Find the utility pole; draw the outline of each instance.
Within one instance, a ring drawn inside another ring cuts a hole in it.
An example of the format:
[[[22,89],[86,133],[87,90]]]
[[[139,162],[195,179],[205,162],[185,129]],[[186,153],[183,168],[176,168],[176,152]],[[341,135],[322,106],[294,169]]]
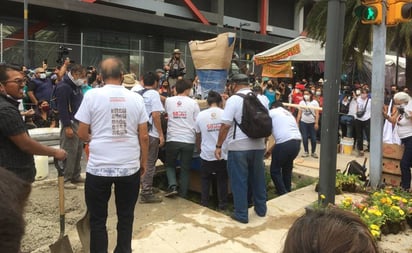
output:
[[[386,24],[385,21],[378,25],[373,25],[373,49],[372,72],[372,87],[371,110],[371,116],[370,123],[371,127],[370,136],[370,180],[372,188],[376,188],[380,183],[382,171],[382,141],[383,119],[382,110],[384,102],[385,71],[386,40]],[[382,15],[384,21],[386,17],[386,8],[382,8]],[[383,6],[386,6],[386,0],[382,1]]]
[[[23,42],[24,57],[23,61],[25,66],[28,67],[29,63],[28,42],[28,0],[24,0],[24,44]]]
[[[325,80],[323,89],[324,93],[324,99],[322,123],[321,136],[321,144],[319,182],[318,201],[321,205],[325,206],[329,203],[335,204],[335,187],[336,177],[337,155],[338,125],[338,105],[342,59],[344,21],[346,4],[346,0],[329,0],[328,4],[327,23],[326,37],[325,74]]]

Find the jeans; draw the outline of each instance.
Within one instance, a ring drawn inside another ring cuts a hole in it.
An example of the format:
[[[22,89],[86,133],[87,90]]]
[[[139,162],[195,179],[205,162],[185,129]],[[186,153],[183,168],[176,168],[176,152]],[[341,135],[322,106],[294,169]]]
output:
[[[140,184],[140,171],[130,176],[120,177],[105,177],[97,176],[87,173],[85,185],[85,197],[87,208],[90,214],[90,253],[107,253],[108,249],[108,237],[106,228],[106,224],[108,212],[108,203],[112,190],[112,185],[114,184],[115,201],[118,220],[117,227],[117,244],[114,253],[132,253],[131,245],[135,205],[139,194]]]
[[[173,186],[177,186],[176,171],[176,160],[180,154],[180,181],[179,194],[183,197],[187,197],[188,188],[189,184],[189,172],[192,162],[194,149],[195,145],[190,143],[174,142],[166,142],[166,173],[167,175],[169,188]]]
[[[221,160],[209,161],[201,159],[201,204],[207,207],[208,205],[210,190],[210,185],[212,181],[213,176],[216,175],[217,187],[217,192],[219,204],[218,206],[220,210],[226,209],[227,205],[228,187],[228,183],[227,164],[226,160]]]
[[[270,170],[272,180],[273,180],[277,193],[280,195],[286,194],[286,193],[291,191],[291,183],[293,164],[294,159],[296,158],[300,150],[301,140],[290,140],[283,143],[276,144],[272,152],[272,158]]]
[[[65,129],[62,127],[60,134],[60,145],[62,149],[66,150],[67,156],[64,171],[64,175],[65,181],[70,181],[75,180],[80,177],[81,168],[80,163],[82,155],[83,149],[83,141],[81,141],[76,133],[79,125],[78,121],[74,121],[71,126],[73,130],[74,134],[72,138],[68,138],[65,133]]]
[[[228,151],[228,173],[231,185],[234,203],[234,215],[237,220],[245,222],[248,222],[248,183],[252,189],[253,200],[255,212],[260,216],[265,216],[267,211],[266,201],[267,199],[266,192],[265,171],[264,162],[263,164],[265,150],[232,151]]]
[[[350,115],[341,115],[340,118],[340,124],[342,132],[342,137],[346,137],[351,138],[353,137],[353,129],[354,117]]]
[[[357,119],[355,120],[356,138],[357,148],[359,151],[363,151],[363,131],[365,131],[367,140],[368,142],[368,147],[370,144],[370,119],[369,119],[365,121],[361,121]]]
[[[145,173],[144,174],[141,181],[142,185],[142,189],[141,194],[153,194],[152,189],[153,182],[153,178],[155,174],[156,166],[156,162],[158,158],[159,144],[159,138],[149,136],[149,148],[148,159]]]
[[[412,167],[412,136],[408,137],[401,140],[404,145],[404,152],[402,158],[400,162],[401,176],[401,187],[406,190],[410,190],[411,178],[411,172],[410,168]]]
[[[300,122],[299,127],[300,125],[300,131],[302,135],[302,139],[304,148],[304,151],[308,153],[308,139],[310,136],[311,141],[311,145],[312,151],[311,153],[315,153],[316,151],[316,136],[315,123],[305,123],[301,121]]]

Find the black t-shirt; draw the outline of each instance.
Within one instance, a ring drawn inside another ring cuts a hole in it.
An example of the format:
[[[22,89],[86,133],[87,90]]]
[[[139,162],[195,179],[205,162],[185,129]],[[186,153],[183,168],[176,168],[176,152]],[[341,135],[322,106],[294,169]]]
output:
[[[35,177],[36,172],[33,155],[24,152],[10,140],[9,136],[13,136],[28,132],[18,109],[18,102],[4,96],[0,94],[0,161],[0,166],[5,168],[13,172],[21,178],[29,182],[33,182]]]

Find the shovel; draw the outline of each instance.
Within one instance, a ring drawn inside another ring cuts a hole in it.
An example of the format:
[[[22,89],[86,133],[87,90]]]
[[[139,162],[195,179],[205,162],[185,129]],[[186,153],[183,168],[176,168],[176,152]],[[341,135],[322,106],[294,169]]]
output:
[[[84,215],[76,224],[77,231],[83,248],[84,253],[89,253],[90,251],[90,226],[89,213],[87,209],[86,212]]]
[[[56,159],[54,159],[54,163],[56,168],[58,172],[58,180],[59,198],[59,202],[60,224],[60,232],[59,239],[54,243],[49,246],[51,253],[73,253],[73,252],[69,239],[67,235],[63,235],[65,234],[65,219],[64,196],[64,171],[65,161],[59,161]]]

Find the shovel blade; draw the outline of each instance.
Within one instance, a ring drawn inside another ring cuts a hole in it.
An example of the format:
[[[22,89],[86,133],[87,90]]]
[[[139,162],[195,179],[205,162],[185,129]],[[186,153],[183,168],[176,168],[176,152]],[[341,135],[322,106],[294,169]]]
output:
[[[67,235],[65,235],[54,243],[49,246],[51,253],[73,253],[73,252],[69,239]]]
[[[90,251],[90,223],[89,218],[90,218],[88,210],[87,210],[85,214],[76,224],[77,231],[83,248],[83,250],[85,253],[89,253]]]

